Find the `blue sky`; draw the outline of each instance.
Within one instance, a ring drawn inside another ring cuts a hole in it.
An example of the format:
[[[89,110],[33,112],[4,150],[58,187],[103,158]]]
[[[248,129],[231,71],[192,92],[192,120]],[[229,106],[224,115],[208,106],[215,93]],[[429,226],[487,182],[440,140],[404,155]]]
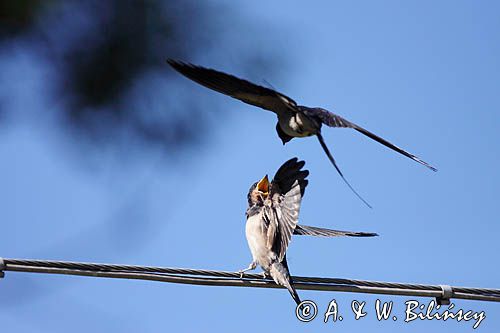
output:
[[[419,156],[440,170],[436,174],[351,130],[325,128],[324,135],[347,179],[375,208],[367,209],[343,184],[314,138],[295,140],[283,147],[274,131],[276,116],[200,87],[200,95],[218,102],[217,107],[231,110],[224,119],[218,120],[207,142],[174,159],[157,152],[145,151],[142,158],[118,165],[115,159],[103,153],[95,172],[86,172],[78,165],[80,148],[55,129],[49,108],[56,106],[43,93],[44,81],[51,78],[43,63],[21,48],[0,53],[0,67],[12,84],[0,87],[2,99],[17,116],[0,130],[0,218],[3,227],[0,248],[1,257],[86,261],[213,269],[234,271],[247,266],[251,259],[244,233],[246,194],[250,185],[267,173],[272,175],[283,162],[294,156],[304,159],[311,174],[301,212],[301,223],[347,230],[378,232],[381,236],[371,239],[293,239],[287,257],[293,275],[335,277],[478,287],[500,288],[498,198],[500,159],[499,77],[500,71],[500,9],[497,2],[444,1],[318,2],[289,1],[275,2],[257,0],[250,2],[218,1],[242,13],[254,26],[255,48],[270,48],[287,61],[278,65],[276,77],[247,77],[257,82],[268,81],[301,104],[327,108]],[[471,322],[377,322],[372,310],[365,319],[355,321],[348,312],[351,300],[367,301],[369,312],[378,296],[357,294],[298,291],[302,298],[314,300],[323,311],[331,299],[336,299],[347,318],[342,322],[324,324],[319,317],[310,324],[299,323],[294,316],[294,304],[286,290],[186,286],[148,282],[8,273],[0,283],[0,320],[6,331],[24,332],[61,331],[165,331],[187,332],[214,329],[220,332],[265,330],[296,331],[303,330],[386,331],[471,332]],[[206,54],[188,60],[242,76],[235,51],[247,36],[228,35],[225,56]],[[455,307],[487,312],[479,329],[484,332],[499,331],[499,304],[458,300]],[[395,313],[403,317],[405,297],[379,297],[395,303]],[[194,84],[179,78],[181,88]]]

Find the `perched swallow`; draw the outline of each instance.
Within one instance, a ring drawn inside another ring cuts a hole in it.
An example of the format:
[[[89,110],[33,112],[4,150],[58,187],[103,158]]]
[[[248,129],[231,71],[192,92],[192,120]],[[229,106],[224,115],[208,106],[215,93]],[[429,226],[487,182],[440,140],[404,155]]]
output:
[[[309,173],[307,170],[301,170],[305,163],[294,158],[284,163],[280,168],[270,184],[267,176],[251,186],[247,196],[248,200],[246,231],[246,236],[253,260],[247,268],[240,271],[241,275],[247,271],[255,269],[258,264],[266,274],[270,275],[278,285],[285,286],[298,305],[301,301],[293,285],[286,259],[286,252],[292,235],[306,235],[331,237],[336,236],[352,236],[361,237],[374,236],[378,234],[370,233],[339,231],[322,228],[298,225],[298,220],[301,202],[306,187],[308,183],[307,177]]]
[[[347,185],[366,205],[370,206],[355,190],[346,179],[334,159],[321,134],[321,128],[323,124],[330,127],[352,128],[391,149],[427,167],[433,171],[438,170],[416,156],[396,146],[384,139],[353,123],[327,110],[317,107],[312,108],[299,105],[289,97],[272,89],[260,86],[250,82],[222,72],[184,62],[168,59],[167,62],[176,70],[188,78],[208,88],[250,104],[276,113],[278,118],[276,129],[278,135],[284,144],[296,137],[306,137],[316,135],[322,148],[337,171]]]

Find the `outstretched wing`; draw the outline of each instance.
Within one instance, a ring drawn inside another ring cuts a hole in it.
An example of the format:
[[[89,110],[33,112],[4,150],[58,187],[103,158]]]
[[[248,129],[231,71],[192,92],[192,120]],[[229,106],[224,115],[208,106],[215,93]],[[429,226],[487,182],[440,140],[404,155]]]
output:
[[[237,99],[249,104],[277,113],[287,111],[297,105],[296,102],[290,98],[274,90],[254,84],[250,82],[222,72],[184,62],[168,59],[167,62],[177,71],[188,78],[208,88]]]
[[[302,170],[305,164],[304,160],[299,162],[297,156],[285,162],[280,168],[279,168],[274,177],[271,183],[271,191],[275,194],[280,194],[285,195],[293,188],[295,181],[298,181],[298,185],[300,190],[301,198],[304,194],[305,190],[308,184],[308,180],[306,179],[309,174],[309,170]]]
[[[295,229],[293,234],[296,235],[318,236],[321,237],[340,237],[344,236],[355,237],[369,237],[378,236],[378,234],[374,233],[360,232],[356,232],[336,230],[324,228],[315,227],[303,225],[297,225]]]
[[[266,216],[269,222],[267,246],[277,254],[280,262],[283,260],[290,241],[298,222],[301,200],[308,182],[306,178],[309,173],[307,170],[301,170],[305,163],[294,158],[283,164],[277,172],[271,184],[269,196],[265,205],[265,210]]]
[[[336,127],[351,128],[365,135],[387,147],[417,162],[425,166],[433,171],[437,171],[437,169],[427,163],[418,157],[389,142],[386,140],[355,124],[335,114],[324,109],[318,108],[311,108],[303,111],[306,115],[313,116],[318,118],[326,125],[330,127]]]

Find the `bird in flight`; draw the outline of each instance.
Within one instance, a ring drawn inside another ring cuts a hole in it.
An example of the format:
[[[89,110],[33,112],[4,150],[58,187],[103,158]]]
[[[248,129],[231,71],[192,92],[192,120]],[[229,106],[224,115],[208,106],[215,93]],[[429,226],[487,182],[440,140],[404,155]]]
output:
[[[434,167],[412,154],[363,128],[327,110],[317,107],[308,107],[299,105],[291,98],[273,89],[267,88],[219,71],[167,58],[168,63],[178,72],[201,85],[244,102],[276,113],[278,119],[276,130],[284,145],[295,137],[303,137],[316,136],[322,148],[340,176],[347,185],[367,206],[371,207],[356,191],[346,179],[337,164],[325,142],[321,133],[322,124],[331,127],[351,128],[363,134],[397,152],[425,166],[433,171],[438,171]]]
[[[293,158],[283,164],[279,169],[271,182],[269,182],[267,175],[258,182],[254,183],[250,188],[247,196],[248,200],[246,231],[246,237],[252,256],[252,261],[247,268],[239,271],[242,276],[245,271],[254,270],[258,264],[263,270],[265,275],[270,275],[277,284],[286,287],[297,305],[301,303],[300,299],[293,285],[286,259],[286,252],[293,235],[304,235],[332,237],[337,236],[350,236],[361,237],[378,236],[374,233],[341,231],[322,228],[298,225],[299,214],[301,202],[306,187],[308,183],[307,177],[309,173],[307,170],[301,170],[306,163]]]

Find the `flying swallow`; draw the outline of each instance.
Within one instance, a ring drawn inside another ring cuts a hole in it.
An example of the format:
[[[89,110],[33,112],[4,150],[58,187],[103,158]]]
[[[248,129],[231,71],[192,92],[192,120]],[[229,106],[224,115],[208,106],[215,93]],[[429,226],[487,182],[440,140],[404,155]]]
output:
[[[378,234],[369,233],[341,231],[322,228],[298,225],[299,214],[301,202],[306,187],[308,183],[307,177],[309,173],[307,170],[301,170],[305,163],[294,158],[285,163],[280,167],[271,183],[266,176],[251,186],[247,195],[248,201],[246,229],[246,236],[253,260],[247,268],[239,271],[243,276],[244,272],[255,269],[258,264],[263,270],[265,275],[270,275],[277,284],[286,287],[297,305],[301,303],[300,299],[293,285],[286,259],[286,252],[292,235],[306,235],[331,237],[338,236],[348,236],[363,237],[374,236]]]
[[[315,135],[328,158],[346,184],[367,206],[371,207],[356,191],[347,180],[338,166],[323,138],[321,132],[322,124],[331,127],[351,128],[361,133],[395,151],[425,166],[433,171],[438,171],[434,167],[412,154],[363,128],[325,109],[317,107],[308,107],[299,105],[291,98],[273,89],[267,88],[219,71],[179,61],[168,59],[167,62],[178,72],[201,85],[249,104],[274,112],[278,118],[276,130],[284,145],[295,137],[307,137]]]

